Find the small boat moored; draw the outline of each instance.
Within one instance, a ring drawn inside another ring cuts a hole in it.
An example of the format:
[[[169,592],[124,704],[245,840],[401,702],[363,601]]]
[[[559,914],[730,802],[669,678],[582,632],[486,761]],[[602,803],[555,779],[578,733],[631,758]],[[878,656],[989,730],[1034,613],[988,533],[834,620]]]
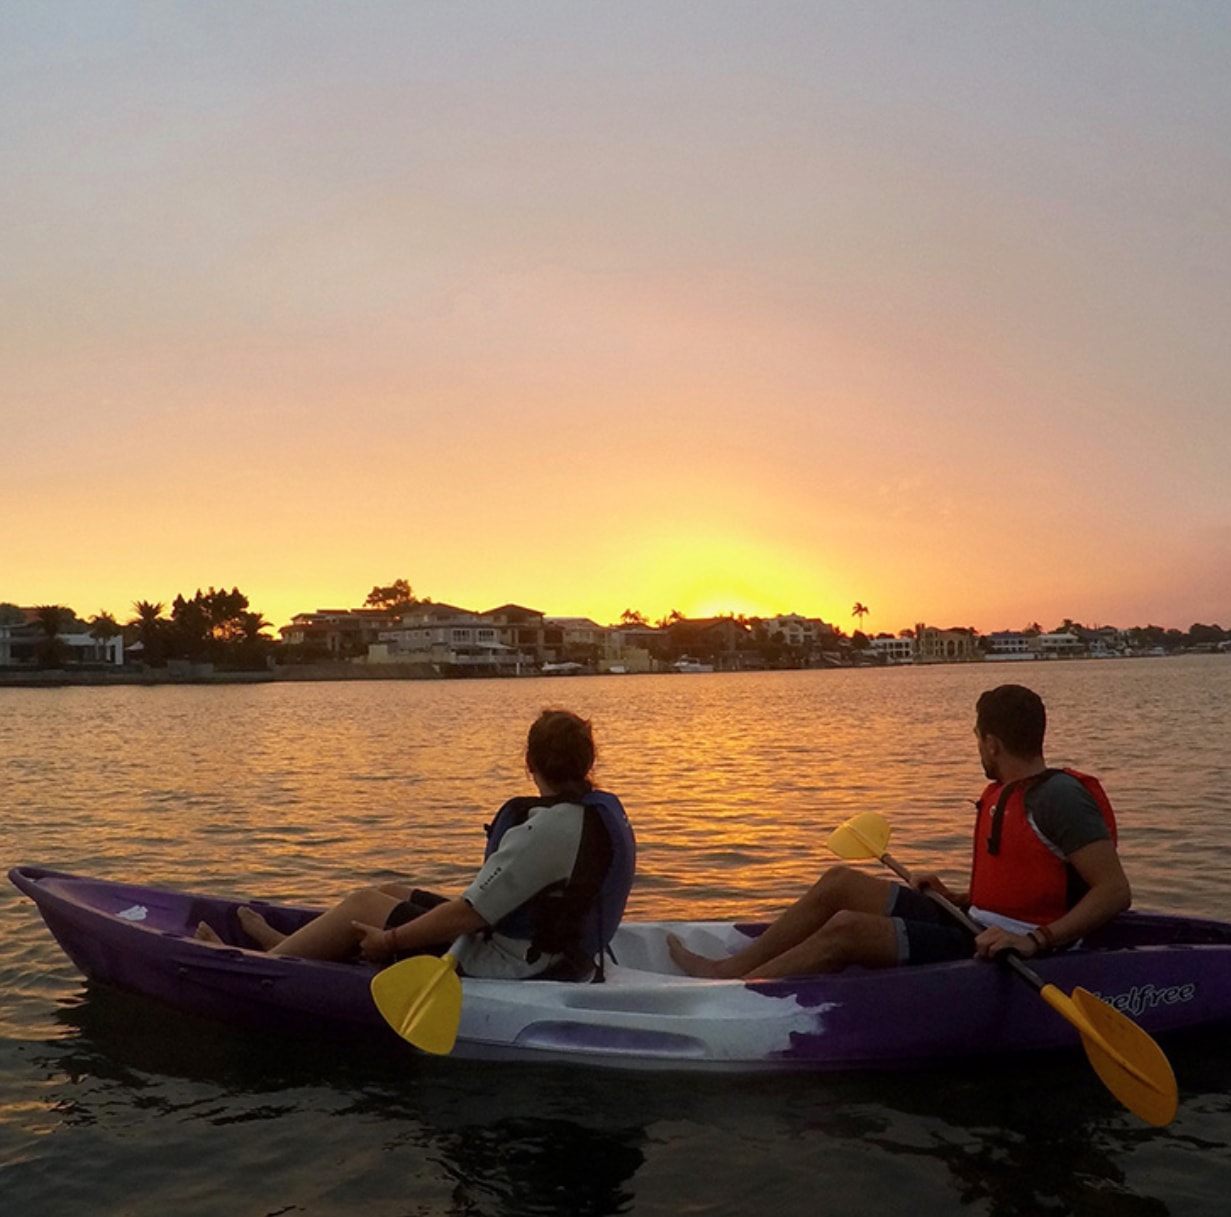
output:
[[[699,673],[711,673],[716,670],[713,664],[703,662],[690,656],[685,655],[672,664],[672,670],[678,673],[694,674]]]
[[[623,923],[615,937],[604,984],[464,978],[461,1023],[454,1056],[531,1061],[564,1061],[639,1069],[786,1071],[897,1067],[944,1059],[1075,1046],[1079,1035],[1003,969],[976,960],[876,971],[853,969],[832,975],[746,981],[699,980],[679,975],[666,950],[666,932],[678,933],[689,948],[710,956],[728,953],[761,931],[761,926],[711,922]],[[320,911],[257,901],[243,902],[85,877],[23,865],[8,872],[14,885],[31,898],[64,951],[87,977],[198,1015],[275,1031],[362,1032],[397,1042],[370,998],[373,969],[366,964],[311,961],[244,948],[236,910],[245,902],[257,907],[275,928],[289,933]],[[1231,1020],[1231,923],[1168,915],[1127,913],[1089,939],[1083,948],[1037,961],[1038,972],[1064,990],[1081,985],[1131,1017],[1152,1035]],[[211,947],[192,936],[201,919],[216,927],[228,945]]]

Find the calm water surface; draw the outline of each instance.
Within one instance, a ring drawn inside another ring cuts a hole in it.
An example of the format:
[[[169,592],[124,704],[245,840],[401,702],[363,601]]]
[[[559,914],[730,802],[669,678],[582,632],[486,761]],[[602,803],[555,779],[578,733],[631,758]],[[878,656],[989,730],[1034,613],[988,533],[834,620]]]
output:
[[[520,758],[526,725],[540,708],[561,703],[594,719],[602,783],[622,796],[639,831],[640,870],[631,917],[767,916],[826,865],[826,831],[860,809],[889,815],[899,858],[961,875],[968,855],[970,800],[983,784],[971,736],[974,697],[989,684],[1020,678],[1042,692],[1050,708],[1049,759],[1098,771],[1116,803],[1138,906],[1231,917],[1226,858],[1231,847],[1231,656],[1179,659],[830,672],[465,682],[0,691],[0,858],[172,886],[323,904],[357,882],[408,876],[427,886],[458,890],[482,857],[482,824],[505,797],[528,790]],[[904,1074],[770,1079],[695,1079],[472,1064],[243,1035],[83,983],[27,903],[7,886],[0,893],[0,1196],[13,1214],[237,1215],[724,1214],[899,1211],[908,1201],[919,1215],[1226,1214],[1231,1185],[1231,1049],[1222,1030],[1167,1045],[1182,1086],[1180,1116],[1168,1130],[1149,1130],[1115,1105],[1079,1057],[943,1068]]]

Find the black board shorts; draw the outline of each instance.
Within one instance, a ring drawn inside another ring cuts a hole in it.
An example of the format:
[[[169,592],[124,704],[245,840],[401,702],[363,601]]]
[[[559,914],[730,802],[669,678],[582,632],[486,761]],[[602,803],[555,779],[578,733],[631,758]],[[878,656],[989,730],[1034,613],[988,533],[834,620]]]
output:
[[[925,964],[972,958],[974,953],[973,938],[969,931],[958,925],[932,900],[910,888],[895,883],[887,911],[897,930],[899,964]]]
[[[448,897],[418,888],[412,890],[409,898],[395,905],[388,915],[384,924],[386,930],[392,929],[417,919],[432,908],[447,902]],[[433,951],[407,951],[397,953],[397,959],[408,958],[417,954],[438,953]]]

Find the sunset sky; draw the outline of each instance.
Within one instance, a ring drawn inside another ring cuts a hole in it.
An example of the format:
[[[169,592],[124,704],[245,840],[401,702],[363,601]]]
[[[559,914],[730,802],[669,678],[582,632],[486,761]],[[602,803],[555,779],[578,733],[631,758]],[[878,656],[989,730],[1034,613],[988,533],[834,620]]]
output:
[[[405,576],[420,594],[481,610],[509,601],[609,623],[623,610],[818,614],[850,631],[855,600],[870,606],[864,630],[954,626],[1231,622],[1231,5],[1103,0],[1082,3],[470,2],[53,3],[7,0],[0,17],[0,600],[130,616],[132,602],[236,584],[275,625],[306,609],[360,605],[371,586]]]

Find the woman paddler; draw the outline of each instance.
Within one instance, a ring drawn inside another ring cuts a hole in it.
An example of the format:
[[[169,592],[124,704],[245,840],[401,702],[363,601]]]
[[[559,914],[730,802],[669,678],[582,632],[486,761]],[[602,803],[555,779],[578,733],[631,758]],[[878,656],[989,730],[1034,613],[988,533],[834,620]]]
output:
[[[451,898],[397,884],[361,888],[288,936],[281,933],[253,908],[238,909],[239,923],[252,942],[267,953],[312,959],[347,960],[357,954],[378,965],[409,955],[438,951],[468,935],[455,953],[461,971],[469,976],[512,979],[546,976],[583,980],[595,969],[620,920],[635,871],[635,838],[618,798],[594,789],[590,777],[596,754],[589,722],[566,710],[544,710],[529,729],[524,761],[538,795],[511,799],[500,810],[491,826],[485,863],[463,893]],[[224,942],[211,925],[201,922],[195,937],[216,946]]]

